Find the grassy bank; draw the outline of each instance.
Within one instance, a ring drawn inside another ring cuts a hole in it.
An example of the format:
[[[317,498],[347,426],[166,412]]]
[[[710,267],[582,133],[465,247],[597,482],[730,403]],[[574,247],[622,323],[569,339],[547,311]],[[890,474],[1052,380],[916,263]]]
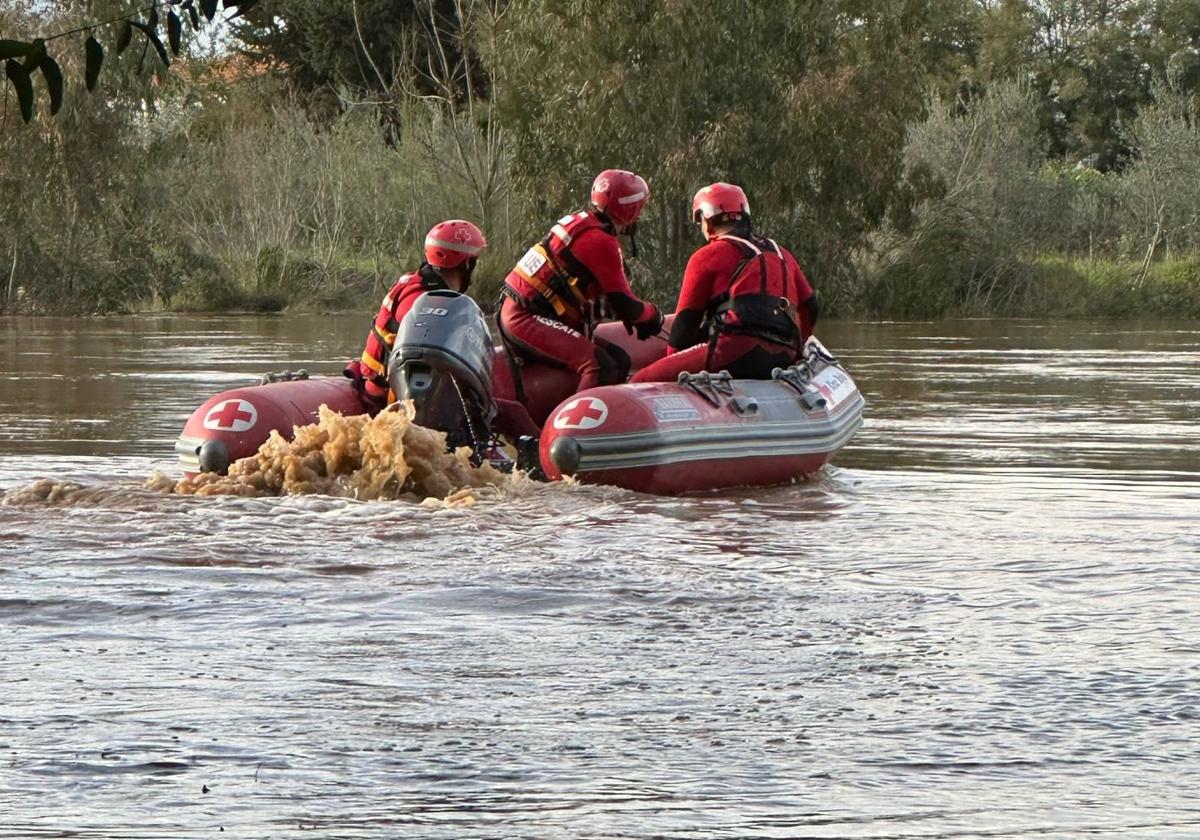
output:
[[[129,266],[105,275],[97,272],[81,277],[77,274],[62,284],[64,295],[55,299],[34,293],[16,280],[0,294],[0,314],[97,314],[137,312],[330,311],[364,308],[381,295],[396,272],[389,266],[372,267],[368,261],[340,254],[332,258],[270,246],[262,247],[254,257],[204,254],[185,247],[150,247],[131,258]]]
[[[1194,257],[1151,263],[1145,271],[1140,263],[1075,260],[1047,257],[1031,263],[1027,289],[1012,305],[996,314],[1041,317],[1097,317],[1106,318],[1151,317],[1200,318],[1200,258]]]
[[[905,266],[903,270],[860,267],[857,276],[862,290],[855,300],[824,309],[829,316],[881,318],[1014,317],[1053,318],[1200,318],[1200,255],[1152,262],[1146,267],[1135,261],[1073,259],[1049,254],[1038,258],[1010,261],[1002,275],[980,278],[938,275],[933,266]],[[86,311],[232,312],[341,311],[374,312],[380,298],[403,270],[413,267],[395,260],[381,262],[346,254],[330,256],[266,246],[252,259],[206,255],[179,248],[153,250],[139,262],[140,287],[148,292],[112,309],[97,305]],[[496,254],[479,265],[472,293],[485,310],[491,310],[509,266],[506,255]],[[0,314],[61,314],[65,311],[28,298],[15,286],[6,306],[0,305]],[[124,285],[129,272],[113,275],[98,291]],[[673,292],[656,301],[669,310],[674,304]],[[817,291],[823,291],[819,278],[813,278]]]
[[[907,265],[902,269],[890,268],[865,273],[862,311],[841,314],[893,317],[933,318],[967,316],[1067,318],[1096,318],[1163,317],[1200,318],[1200,257],[1194,256],[1152,262],[1146,267],[1134,261],[1074,259],[1047,254],[1036,258],[1010,261],[980,276],[960,275],[949,277],[936,273],[937,266]]]
[[[156,90],[157,114],[144,124],[108,101],[70,88],[71,101],[57,121],[41,118],[38,129],[0,132],[0,312],[60,314],[144,311],[372,311],[398,274],[418,266],[424,234],[438,219],[468,218],[481,225],[489,241],[471,292],[486,309],[494,306],[505,272],[558,214],[580,207],[592,168],[581,164],[570,171],[568,196],[554,198],[551,212],[517,189],[531,169],[447,123],[444,112],[406,105],[402,129],[383,135],[375,108],[318,120],[276,80],[266,76],[243,79],[234,90],[181,82]],[[1188,103],[1166,93],[1133,124],[1139,155],[1120,173],[1047,161],[1039,139],[1036,102],[1022,86],[999,86],[969,103],[934,102],[924,118],[910,125],[897,177],[904,201],[870,201],[870,236],[859,236],[857,225],[822,226],[815,193],[764,201],[752,192],[758,227],[796,252],[820,292],[825,316],[924,318],[960,316],[1089,317],[1200,317],[1200,132]],[[687,220],[687,194],[702,179],[694,173],[686,183],[654,179],[655,198],[640,226],[640,258],[633,261],[634,290],[665,307],[673,306],[685,262],[700,240]],[[738,170],[705,169],[704,178]],[[838,193],[819,200],[839,205]]]
[[[419,266],[418,254],[405,263],[395,259],[381,260],[347,254],[321,254],[267,245],[260,249],[254,259],[247,260],[231,254],[224,258],[194,256],[190,263],[180,264],[167,293],[156,295],[151,301],[134,301],[129,310],[225,312],[250,310],[265,312],[300,311],[334,312],[341,311],[374,311],[382,297],[401,274]],[[503,278],[509,269],[507,258],[498,255],[481,260],[471,292],[486,310],[498,297]]]

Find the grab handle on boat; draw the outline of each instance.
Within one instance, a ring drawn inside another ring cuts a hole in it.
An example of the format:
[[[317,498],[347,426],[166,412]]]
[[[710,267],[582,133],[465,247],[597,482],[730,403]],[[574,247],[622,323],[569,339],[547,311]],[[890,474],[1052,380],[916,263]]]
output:
[[[305,380],[309,378],[309,374],[306,369],[302,368],[294,372],[290,370],[285,370],[281,372],[269,372],[260,377],[258,384],[263,385],[271,384],[279,382],[288,382],[292,381]]]
[[[722,397],[733,397],[732,376],[729,371],[723,370],[715,374],[707,371],[693,374],[685,372],[679,374],[676,381],[679,386],[690,388],[715,408],[720,407]]]
[[[807,380],[804,373],[798,365],[787,368],[775,368],[772,372],[772,379],[787,385],[796,391],[805,409],[809,411],[826,409],[828,405],[827,401]]]
[[[812,391],[806,391],[801,395],[801,399],[804,405],[807,410],[818,410],[827,408],[827,400],[819,394]]]
[[[759,409],[758,401],[755,398],[746,396],[736,396],[731,399],[730,406],[735,414],[744,415],[748,415],[757,414]]]

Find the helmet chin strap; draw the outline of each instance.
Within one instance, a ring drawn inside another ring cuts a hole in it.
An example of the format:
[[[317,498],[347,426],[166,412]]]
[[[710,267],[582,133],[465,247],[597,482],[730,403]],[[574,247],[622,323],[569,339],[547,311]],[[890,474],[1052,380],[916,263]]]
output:
[[[426,261],[418,270],[421,287],[426,290],[435,290],[446,286],[441,270]]]
[[[478,260],[473,256],[456,267],[443,269],[426,262],[419,271],[422,288],[429,290],[447,288],[464,293],[469,289],[473,272]],[[451,284],[448,274],[453,274],[456,278],[461,280],[462,289],[455,289]]]
[[[479,259],[475,257],[471,257],[462,264],[463,282],[461,292],[466,293],[470,286],[474,270]]]

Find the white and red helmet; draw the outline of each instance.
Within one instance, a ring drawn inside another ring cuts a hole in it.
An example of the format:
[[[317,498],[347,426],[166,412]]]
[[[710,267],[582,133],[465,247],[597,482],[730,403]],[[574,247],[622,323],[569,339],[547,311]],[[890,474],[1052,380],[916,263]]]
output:
[[[721,181],[702,188],[694,195],[692,206],[693,220],[698,223],[703,219],[710,219],[728,214],[749,214],[750,210],[745,192],[738,186]]]
[[[593,183],[590,195],[592,204],[607,216],[612,223],[619,228],[631,225],[637,221],[649,197],[649,189],[645,180],[634,173],[625,170],[607,169],[598,174]]]
[[[483,233],[478,227],[468,221],[455,219],[441,222],[433,226],[427,234],[424,241],[424,252],[426,261],[431,265],[440,268],[456,268],[471,258],[478,257],[487,244]]]

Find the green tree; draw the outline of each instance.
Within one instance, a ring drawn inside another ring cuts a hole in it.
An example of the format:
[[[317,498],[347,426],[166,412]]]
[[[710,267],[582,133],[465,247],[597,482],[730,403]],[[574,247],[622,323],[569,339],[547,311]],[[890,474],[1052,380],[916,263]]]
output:
[[[788,0],[772,3],[725,0],[703,4],[666,0],[626,4],[579,0],[530,0],[508,15],[495,49],[485,56],[495,87],[495,102],[510,138],[517,186],[545,220],[583,203],[591,177],[604,167],[625,167],[646,175],[654,195],[642,231],[660,299],[672,295],[683,260],[697,243],[688,227],[690,196],[701,185],[722,178],[745,186],[760,227],[797,251],[828,296],[844,288],[849,254],[885,216],[895,199],[906,122],[920,112],[927,59],[925,40],[942,6],[931,2],[844,0]]]
[[[152,112],[160,87],[150,83],[164,66],[144,33],[123,52],[116,49],[129,3],[67,3],[47,12],[43,4],[22,2],[0,11],[0,30],[10,42],[33,43],[38,38],[82,28],[69,36],[45,42],[63,76],[63,107],[53,117],[40,75],[34,89],[38,103],[31,109],[29,126],[18,119],[11,89],[5,89],[4,122],[0,127],[0,277],[0,305],[20,303],[24,307],[76,311],[118,308],[135,299],[148,299],[155,293],[154,244],[159,234],[155,219],[147,211],[154,198],[147,148],[134,137],[138,120]],[[87,76],[91,59],[84,45],[89,35],[87,24],[117,18],[117,23],[90,31],[106,52],[103,68],[105,96],[89,95],[80,80]],[[142,9],[131,12],[139,20],[149,20]]]
[[[414,82],[422,93],[435,93],[444,63],[457,64],[463,59],[459,2],[452,0],[263,0],[233,27],[240,48],[254,59],[266,62],[289,80],[293,87],[319,102],[322,98],[337,111],[365,102],[382,107],[382,116],[390,125],[398,124],[404,106],[404,86]],[[486,90],[486,78],[478,77],[472,80],[481,93]]]

